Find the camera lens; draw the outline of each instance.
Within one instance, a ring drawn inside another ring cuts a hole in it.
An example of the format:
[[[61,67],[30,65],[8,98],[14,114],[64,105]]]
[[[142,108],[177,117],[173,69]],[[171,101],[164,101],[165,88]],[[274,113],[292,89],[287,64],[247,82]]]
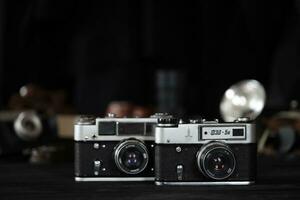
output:
[[[128,174],[137,174],[143,171],[146,167],[148,163],[148,152],[146,147],[143,142],[133,139],[129,139],[131,140],[126,140],[121,142],[116,148],[114,154],[115,162],[118,168],[122,171]]]
[[[15,120],[14,123],[14,129],[19,138],[26,141],[33,141],[37,139],[41,135],[43,127],[42,126],[42,122],[39,116],[34,112],[28,111],[24,111],[26,112],[21,112]]]
[[[124,164],[128,169],[133,170],[139,168],[141,165],[143,160],[143,156],[142,153],[135,148],[131,147],[132,148],[128,148],[121,158],[122,159],[122,163],[124,163]]]
[[[236,163],[234,154],[233,153],[227,145],[219,142],[214,142],[206,145],[201,148],[197,155],[197,161],[198,167],[203,174],[208,177],[217,180],[223,180],[229,177],[234,171]]]
[[[22,123],[25,129],[27,129],[29,131],[33,131],[35,129],[35,125],[34,122],[33,122],[29,120],[23,120]]]

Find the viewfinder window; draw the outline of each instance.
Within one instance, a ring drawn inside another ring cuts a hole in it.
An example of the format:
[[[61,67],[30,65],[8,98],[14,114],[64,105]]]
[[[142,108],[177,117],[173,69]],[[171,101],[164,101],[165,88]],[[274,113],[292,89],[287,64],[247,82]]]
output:
[[[118,126],[118,135],[144,135],[145,131],[145,123],[119,123]]]
[[[244,136],[244,129],[233,129],[233,136]]]

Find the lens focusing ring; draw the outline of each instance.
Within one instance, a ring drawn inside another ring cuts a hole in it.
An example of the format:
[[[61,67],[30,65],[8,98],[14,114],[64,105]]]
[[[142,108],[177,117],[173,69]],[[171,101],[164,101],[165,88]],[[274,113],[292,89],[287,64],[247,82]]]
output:
[[[115,163],[118,168],[118,169],[127,174],[137,174],[142,172],[147,166],[149,160],[149,156],[147,148],[144,143],[138,140],[134,139],[127,139],[129,140],[122,141],[117,145],[115,150],[114,153],[114,157]],[[136,148],[141,154],[142,152],[143,158],[142,163],[140,167],[136,169],[132,170],[128,169],[122,161],[122,157],[128,148]]]
[[[199,170],[207,177],[216,180],[223,180],[231,176],[232,174],[235,170],[236,162],[235,157],[232,151],[229,146],[221,142],[212,142],[205,145],[198,151],[197,156],[197,163]],[[227,174],[221,177],[217,177],[208,170],[205,162],[208,155],[215,150],[221,150],[229,154],[232,164],[232,166],[230,166],[231,171],[229,172],[227,172]]]

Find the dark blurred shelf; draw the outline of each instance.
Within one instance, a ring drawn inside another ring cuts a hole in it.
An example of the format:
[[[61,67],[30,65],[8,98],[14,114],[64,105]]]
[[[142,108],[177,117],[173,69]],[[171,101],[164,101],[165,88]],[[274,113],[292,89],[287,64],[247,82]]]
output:
[[[270,199],[274,200],[279,199],[300,199],[300,158],[286,159],[267,157],[260,157],[258,160],[258,179],[257,184],[249,186],[179,186],[173,187],[167,186],[159,187],[150,182],[113,183],[109,182],[75,182],[73,175],[73,162],[56,164],[33,165],[21,161],[13,160],[0,160],[0,199],[97,199],[159,199],[228,199]]]

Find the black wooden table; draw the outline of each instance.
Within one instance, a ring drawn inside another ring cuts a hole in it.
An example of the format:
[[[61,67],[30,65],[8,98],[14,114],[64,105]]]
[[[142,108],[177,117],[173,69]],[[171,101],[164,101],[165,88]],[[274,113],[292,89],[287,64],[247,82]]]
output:
[[[267,157],[258,158],[258,179],[257,184],[250,186],[156,186],[149,182],[114,183],[104,182],[75,182],[73,176],[73,163],[34,165],[19,161],[9,161],[5,159],[0,160],[0,200],[11,199],[102,199],[121,199],[125,200],[142,199],[167,199],[171,200],[180,199],[220,199],[224,200],[229,199],[245,200],[250,199],[266,199],[270,200],[283,199],[300,199],[300,158],[287,159],[283,159]]]

